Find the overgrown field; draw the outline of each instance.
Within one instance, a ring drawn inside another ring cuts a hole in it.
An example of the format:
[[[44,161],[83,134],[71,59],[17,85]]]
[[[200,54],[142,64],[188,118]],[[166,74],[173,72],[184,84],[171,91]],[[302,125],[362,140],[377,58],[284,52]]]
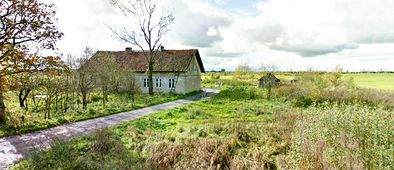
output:
[[[350,82],[340,80],[337,75],[305,75],[298,84],[285,84],[273,89],[271,100],[266,99],[266,90],[245,86],[224,86],[221,93],[211,98],[166,111],[161,112],[119,125],[115,127],[98,132],[92,135],[64,143],[58,141],[51,150],[36,153],[20,163],[13,169],[394,169],[394,129],[393,94],[384,92],[364,90],[356,87]]]

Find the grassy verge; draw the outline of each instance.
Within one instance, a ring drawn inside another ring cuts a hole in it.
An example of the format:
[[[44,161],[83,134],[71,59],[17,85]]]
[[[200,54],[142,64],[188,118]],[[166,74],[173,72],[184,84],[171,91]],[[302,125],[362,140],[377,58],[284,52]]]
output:
[[[11,118],[9,115],[10,122],[14,123],[10,125],[0,125],[0,137],[10,136],[13,135],[27,133],[44,129],[56,126],[67,123],[80,121],[105,116],[122,112],[129,111],[150,106],[164,103],[188,97],[189,97],[197,94],[201,92],[195,92],[184,95],[172,95],[158,94],[151,96],[144,94],[139,94],[136,98],[134,102],[132,100],[125,96],[116,95],[110,96],[111,98],[104,108],[100,100],[92,101],[89,105],[88,110],[83,110],[79,107],[69,109],[67,112],[54,112],[51,119],[44,119],[43,113],[26,112],[22,112],[25,118],[25,122],[22,122],[19,118],[18,111],[11,111],[14,113]],[[18,108],[16,105],[12,108]]]

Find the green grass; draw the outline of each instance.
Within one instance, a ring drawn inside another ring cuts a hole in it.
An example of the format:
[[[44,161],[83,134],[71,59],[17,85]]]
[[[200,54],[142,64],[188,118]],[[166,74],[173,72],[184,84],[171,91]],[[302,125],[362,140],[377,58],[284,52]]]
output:
[[[58,143],[50,150],[34,154],[13,168],[16,169],[82,169],[86,167],[93,169],[105,169],[109,167],[120,169],[218,169],[284,169],[349,169],[353,168],[366,169],[393,169],[394,165],[393,116],[393,110],[387,110],[382,106],[378,107],[366,105],[362,103],[351,103],[324,102],[317,105],[298,106],[298,101],[281,97],[266,100],[264,90],[245,87],[236,87],[224,91],[220,94],[212,98],[196,102],[173,109],[160,112],[112,127],[107,131],[101,132],[65,143]],[[236,97],[242,95],[242,100]]]
[[[172,95],[158,94],[151,96],[144,94],[138,94],[135,101],[133,103],[128,97],[120,95],[111,95],[110,100],[105,107],[102,106],[102,102],[99,100],[96,101],[92,100],[89,104],[87,110],[82,110],[81,105],[77,106],[74,109],[70,108],[65,114],[61,111],[56,112],[53,110],[51,119],[44,119],[44,115],[43,112],[23,111],[25,110],[20,109],[16,102],[8,102],[11,101],[15,101],[15,93],[8,93],[7,96],[13,100],[8,100],[7,105],[11,114],[8,116],[12,124],[0,125],[0,137],[2,137],[31,132],[48,128],[71,122],[75,122],[109,115],[146,107],[180,99],[195,95],[200,92],[195,92],[184,95]],[[25,118],[25,122],[23,123],[20,118],[23,114]]]
[[[272,100],[266,100],[266,89],[254,88],[252,82],[256,75],[226,79],[222,79],[225,84],[219,94],[207,99],[173,109],[160,112],[110,128],[108,131],[101,132],[69,142],[57,144],[54,149],[34,154],[15,167],[17,169],[57,169],[66,164],[69,169],[79,169],[83,167],[93,167],[93,169],[104,169],[112,166],[121,169],[283,169],[394,169],[394,141],[392,137],[394,132],[393,93],[357,88],[352,81],[346,81],[335,74],[311,73],[296,76],[301,82],[291,84],[286,82],[272,90]],[[221,76],[213,75],[203,81],[205,85],[221,79]],[[69,150],[66,157],[56,156],[64,150]],[[116,154],[118,150],[127,151]],[[112,149],[107,146],[117,146]],[[120,164],[115,160],[121,160]]]
[[[394,90],[394,73],[356,73],[354,74],[343,74],[343,78],[347,79],[352,78],[353,78],[355,84],[359,86],[359,87],[376,89],[385,90]]]
[[[200,167],[198,157],[208,157],[211,155],[194,155],[197,151],[188,151],[186,150],[194,148],[188,145],[200,144],[205,146],[198,147],[213,147],[213,144],[219,148],[227,146],[232,147],[233,151],[232,156],[237,156],[242,157],[249,148],[254,148],[263,151],[271,151],[266,153],[260,152],[268,159],[261,162],[262,167],[266,163],[271,166],[275,166],[274,154],[284,151],[289,146],[288,142],[276,144],[279,141],[290,139],[290,131],[285,131],[278,133],[283,135],[271,132],[272,126],[277,124],[283,116],[282,112],[287,112],[291,107],[290,103],[284,103],[280,101],[270,101],[260,98],[255,100],[241,101],[231,101],[227,99],[219,100],[204,100],[166,111],[159,112],[136,120],[124,123],[110,129],[109,134],[115,139],[121,141],[122,147],[126,148],[128,152],[125,157],[131,161],[126,167],[133,169],[152,167],[159,168],[172,167],[163,160],[172,158],[171,153],[166,154],[167,151],[158,151],[165,148],[172,150],[173,145],[178,145],[183,148],[182,154],[185,158],[187,162],[178,162],[176,166],[182,168],[193,167],[208,168],[210,160],[203,159]],[[92,139],[94,135],[75,140],[71,142],[58,144],[52,149],[43,153],[38,153],[26,160],[21,162],[15,169],[38,169],[42,168],[53,169],[62,168],[66,163],[68,168],[73,169],[83,167],[87,164],[92,164],[88,161],[80,162],[76,161],[83,158],[96,157],[97,153],[91,153],[90,149],[96,140],[100,141],[101,139]],[[109,165],[115,157],[110,153],[102,158],[102,167],[98,167],[99,170]],[[71,153],[65,155],[74,155],[66,158],[54,156],[60,152],[65,150],[61,148],[68,148]],[[294,122],[280,125],[284,129],[291,128],[290,124],[294,124]],[[225,161],[218,158],[218,161]],[[239,164],[241,167],[242,158]],[[235,143],[228,143],[232,141]]]

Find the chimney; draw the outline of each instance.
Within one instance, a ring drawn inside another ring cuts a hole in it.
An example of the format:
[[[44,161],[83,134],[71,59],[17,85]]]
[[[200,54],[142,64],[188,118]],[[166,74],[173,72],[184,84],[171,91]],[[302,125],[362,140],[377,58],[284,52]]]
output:
[[[164,46],[161,46],[160,49],[162,51],[166,50],[165,49]]]
[[[133,51],[131,47],[126,47],[125,50],[127,53],[131,53]]]

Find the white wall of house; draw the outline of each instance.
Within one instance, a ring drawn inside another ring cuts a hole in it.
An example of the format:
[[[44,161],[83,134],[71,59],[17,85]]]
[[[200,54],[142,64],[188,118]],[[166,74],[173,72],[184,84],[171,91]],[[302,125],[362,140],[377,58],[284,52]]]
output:
[[[199,67],[198,63],[195,57],[191,63],[187,72],[176,73],[166,72],[153,73],[153,82],[154,92],[168,93],[172,91],[170,90],[175,90],[175,93],[180,94],[184,94],[195,91],[201,90],[201,71]],[[144,79],[148,79],[148,74],[146,73],[136,73],[135,77],[141,91],[145,93],[148,93],[148,86],[144,87]],[[175,81],[175,89],[170,88],[169,83],[170,83],[170,79],[174,79]],[[156,84],[158,79],[160,83],[160,78],[161,80],[161,87],[160,84]]]

